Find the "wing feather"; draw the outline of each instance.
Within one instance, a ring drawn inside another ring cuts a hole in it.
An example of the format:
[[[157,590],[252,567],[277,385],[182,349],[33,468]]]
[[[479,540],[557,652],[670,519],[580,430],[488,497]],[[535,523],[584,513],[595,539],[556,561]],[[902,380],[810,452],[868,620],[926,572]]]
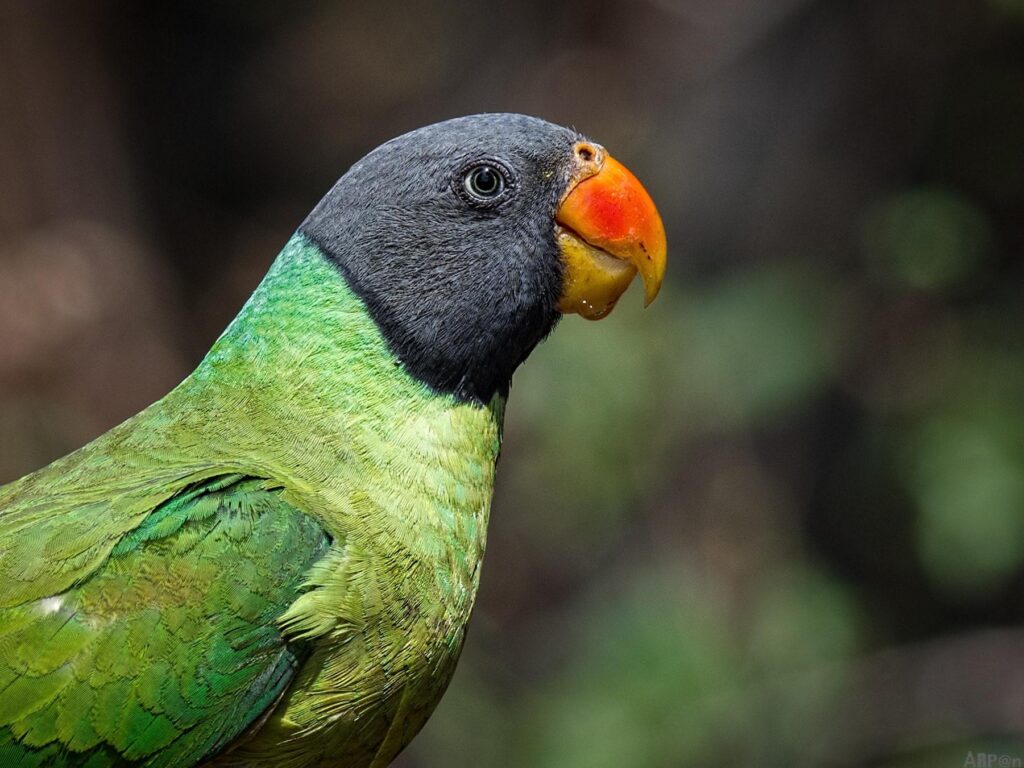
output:
[[[12,516],[0,515],[0,575],[17,575],[0,599],[0,757],[5,765],[111,766],[115,765],[178,766],[191,764],[216,754],[266,713],[290,683],[308,650],[300,639],[286,638],[277,621],[304,592],[307,574],[329,550],[332,540],[313,518],[283,499],[281,486],[265,478],[206,470],[181,472],[172,483],[173,491],[135,488],[103,501],[80,493],[83,505],[56,516],[53,498],[21,504]],[[160,499],[145,513],[140,511],[146,500]],[[125,530],[111,534],[111,520]]]

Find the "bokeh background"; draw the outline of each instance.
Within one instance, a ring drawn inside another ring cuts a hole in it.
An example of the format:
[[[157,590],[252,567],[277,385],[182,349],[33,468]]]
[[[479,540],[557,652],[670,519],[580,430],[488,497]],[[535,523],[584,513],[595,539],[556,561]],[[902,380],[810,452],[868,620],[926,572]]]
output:
[[[0,0],[0,482],[13,479],[84,443],[165,393],[192,368],[251,291],[289,234],[339,174],[380,141],[423,124],[478,111],[522,111],[576,126],[605,144],[646,182],[670,231],[670,271],[663,297],[645,313],[637,289],[599,326],[569,318],[515,377],[481,596],[461,666],[437,714],[397,763],[404,768],[455,766],[588,768],[722,766],[964,766],[982,753],[1024,760],[1024,8],[1022,0],[703,0],[366,3],[234,1],[155,3]]]

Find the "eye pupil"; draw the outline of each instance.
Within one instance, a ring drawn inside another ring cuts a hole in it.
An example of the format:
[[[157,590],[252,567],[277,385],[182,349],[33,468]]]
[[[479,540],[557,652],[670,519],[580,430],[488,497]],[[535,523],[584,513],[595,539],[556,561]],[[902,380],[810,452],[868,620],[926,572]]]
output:
[[[495,168],[488,166],[480,166],[471,170],[466,178],[467,191],[475,197],[483,199],[491,199],[497,196],[503,191],[505,182],[501,173]]]

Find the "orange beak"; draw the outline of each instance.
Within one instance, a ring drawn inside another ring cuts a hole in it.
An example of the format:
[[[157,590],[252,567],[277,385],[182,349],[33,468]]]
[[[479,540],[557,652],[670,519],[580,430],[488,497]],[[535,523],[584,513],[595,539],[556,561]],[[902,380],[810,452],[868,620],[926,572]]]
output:
[[[575,146],[578,164],[577,176],[556,213],[556,234],[565,268],[563,292],[557,306],[561,313],[576,313],[590,320],[600,319],[607,315],[638,272],[644,282],[646,307],[654,300],[660,289],[666,266],[666,239],[663,223],[651,197],[632,173],[598,146],[581,141]]]

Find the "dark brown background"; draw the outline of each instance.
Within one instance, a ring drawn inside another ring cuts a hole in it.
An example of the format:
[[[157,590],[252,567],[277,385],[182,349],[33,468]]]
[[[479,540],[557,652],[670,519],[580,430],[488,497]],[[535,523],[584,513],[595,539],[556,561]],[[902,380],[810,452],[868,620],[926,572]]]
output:
[[[1021,0],[686,0],[469,3],[72,2],[0,0],[0,481],[10,480],[82,444],[163,394],[186,374],[238,308],[309,208],[350,163],[384,139],[426,123],[479,110],[523,111],[577,126],[607,146],[643,179],[665,215],[670,245],[669,282],[658,304],[641,314],[638,290],[599,326],[570,317],[516,377],[480,602],[459,674],[436,716],[399,763],[411,767],[960,766],[977,751],[1024,759],[1024,343],[1021,254],[1024,241],[1024,9]]]

